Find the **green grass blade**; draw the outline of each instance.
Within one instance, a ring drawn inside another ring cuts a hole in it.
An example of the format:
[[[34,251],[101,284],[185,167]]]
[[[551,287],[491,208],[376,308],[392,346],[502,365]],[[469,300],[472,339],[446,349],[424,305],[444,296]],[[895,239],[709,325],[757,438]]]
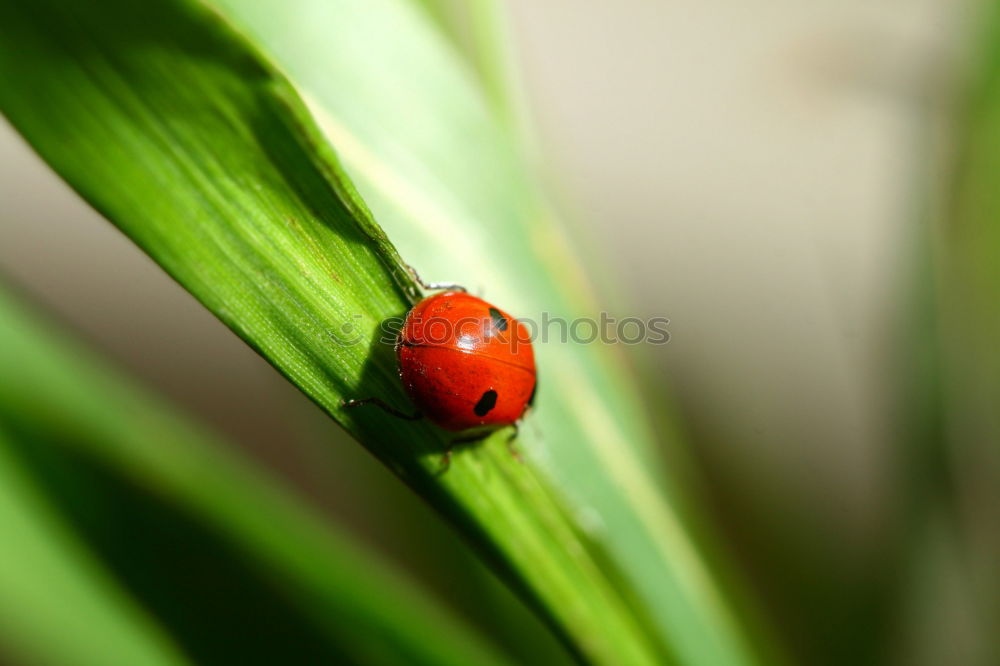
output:
[[[439,664],[502,663],[502,659],[406,581],[326,527],[322,521],[254,469],[240,462],[202,432],[178,419],[134,387],[53,337],[0,293],[0,476],[0,528],[5,546],[0,557],[0,615],[30,624],[17,634],[37,637],[30,649],[36,656],[65,643],[65,654],[55,663],[172,663],[169,651],[139,650],[136,637],[97,611],[122,603],[122,591],[98,586],[108,574],[95,565],[76,567],[96,580],[89,590],[57,569],[56,559],[84,558],[64,534],[50,535],[46,547],[34,544],[35,534],[64,518],[100,557],[105,566],[197,663],[276,663],[287,660],[390,664]],[[66,634],[50,646],[55,618],[77,614]],[[30,479],[34,486],[32,503],[17,495]],[[44,498],[56,510],[50,518],[39,506]],[[0,640],[12,624],[3,621]],[[16,471],[23,479],[8,480]]]
[[[753,662],[698,555],[654,481],[653,440],[635,391],[613,354],[592,346],[548,345],[538,350],[542,377],[538,408],[521,442],[529,463],[514,462],[503,446],[504,432],[457,455],[448,474],[436,474],[449,437],[429,425],[397,422],[371,411],[345,412],[342,399],[374,395],[405,406],[391,347],[376,342],[382,321],[403,314],[416,293],[393,248],[368,214],[293,90],[280,74],[206,5],[160,0],[145,3],[44,1],[0,4],[0,103],[6,115],[61,175],[229,326],[473,539],[497,567],[583,656],[602,663],[655,663],[670,656],[690,665]],[[268,48],[312,100],[327,133],[378,216],[419,267],[435,266],[433,279],[468,277],[489,287],[489,297],[522,316],[547,310],[566,317],[593,312],[585,279],[481,95],[452,52],[404,2],[358,2],[224,4]],[[372,49],[389,25],[394,37]]]
[[[485,77],[477,77],[433,26],[425,6],[404,0],[298,0],[288,1],[218,0],[239,25],[262,44],[297,85],[377,220],[429,280],[462,280],[518,314],[540,321],[545,313],[568,320],[596,316],[599,309],[588,286],[587,270],[576,262],[565,234],[533,180],[509,121],[517,102],[503,88],[499,54],[484,58],[495,63]],[[623,372],[618,351],[607,346],[551,343],[539,349],[540,408],[533,418],[542,437],[523,444],[562,494],[572,500],[574,514],[592,517],[593,538],[607,546],[681,660],[690,663],[737,663],[750,657],[731,623],[730,612],[654,479],[662,478],[656,446],[633,379]],[[483,15],[499,10],[486,0],[460,4],[467,14]],[[385,26],[392,26],[391,47],[377,48]]]
[[[944,223],[938,235],[944,291],[942,321],[950,340],[946,340],[951,388],[956,394],[948,406],[955,409],[953,434],[969,442],[997,441],[1000,436],[1000,415],[996,408],[1000,393],[1000,355],[996,342],[1000,333],[1000,309],[996,306],[1000,291],[1000,268],[996,260],[1000,237],[997,215],[1000,210],[1000,190],[995,183],[1000,166],[1000,3],[988,0],[983,5],[984,20],[977,25],[975,57],[954,123],[956,144],[954,170]]]

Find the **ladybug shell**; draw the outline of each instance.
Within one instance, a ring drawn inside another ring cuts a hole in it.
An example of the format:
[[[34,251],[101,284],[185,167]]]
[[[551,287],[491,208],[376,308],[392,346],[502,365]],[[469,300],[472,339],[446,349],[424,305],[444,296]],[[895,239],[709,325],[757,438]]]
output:
[[[514,423],[522,416],[532,397],[536,382],[535,362],[529,335],[524,325],[481,299],[462,292],[449,291],[431,296],[418,303],[407,315],[396,347],[401,379],[408,394],[420,411],[436,424],[451,431],[461,431],[483,427],[497,427]]]

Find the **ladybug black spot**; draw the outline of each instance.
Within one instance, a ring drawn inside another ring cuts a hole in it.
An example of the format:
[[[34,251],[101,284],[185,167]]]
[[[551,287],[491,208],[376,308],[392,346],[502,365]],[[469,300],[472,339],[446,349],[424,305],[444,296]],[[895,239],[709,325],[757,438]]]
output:
[[[508,321],[500,311],[492,307],[488,309],[494,327],[500,331],[506,331],[508,327]]]
[[[490,389],[485,392],[475,406],[473,410],[476,415],[480,417],[484,416],[495,407],[498,395],[496,391]]]

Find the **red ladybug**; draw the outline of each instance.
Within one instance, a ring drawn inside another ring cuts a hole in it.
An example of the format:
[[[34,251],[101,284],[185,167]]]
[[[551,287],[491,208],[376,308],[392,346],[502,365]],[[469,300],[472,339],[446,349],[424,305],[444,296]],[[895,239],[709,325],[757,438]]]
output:
[[[405,415],[376,398],[346,401],[345,406],[375,404],[398,416],[417,418],[422,414],[441,427],[454,432],[476,432],[516,424],[532,401],[536,385],[536,370],[530,337],[525,325],[483,300],[462,291],[449,290],[423,299],[408,312],[396,345],[399,373],[406,391],[421,413],[416,416]]]
[[[408,312],[396,348],[400,375],[407,393],[422,413],[439,426],[452,431],[463,431],[483,427],[497,427],[517,423],[528,406],[536,386],[536,373],[533,350],[526,327],[515,319],[481,299],[463,292],[447,291],[424,299]]]

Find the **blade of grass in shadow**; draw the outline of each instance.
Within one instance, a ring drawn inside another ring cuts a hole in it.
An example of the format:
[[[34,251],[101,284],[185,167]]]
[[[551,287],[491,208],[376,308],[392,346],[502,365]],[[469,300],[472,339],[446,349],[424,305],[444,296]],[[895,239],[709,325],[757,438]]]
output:
[[[0,612],[27,625],[21,633],[5,621],[3,631],[36,638],[29,647],[36,656],[63,644],[61,663],[171,663],[169,650],[138,649],[134,635],[95,612],[121,602],[122,590],[96,588],[109,573],[162,624],[179,647],[197,663],[305,663],[438,664],[503,663],[501,658],[407,581],[330,530],[318,518],[256,470],[237,459],[208,436],[174,416],[138,389],[47,332],[0,292],[0,473],[21,483],[3,483],[0,498],[4,546],[0,574]],[[80,557],[80,545],[68,538],[39,547],[26,537],[60,522],[64,519],[99,557],[105,569],[76,567],[96,580],[89,589],[61,574],[48,563]],[[79,615],[50,647],[54,620],[73,607]],[[30,511],[48,516],[49,522],[19,517]],[[106,645],[104,660],[86,657],[103,654],[90,644]],[[31,504],[17,494],[27,485],[22,495],[38,495]]]
[[[994,628],[1000,624],[1000,576],[996,566],[1000,553],[995,508],[1000,502],[1000,421],[996,407],[1000,402],[1000,320],[1000,272],[995,258],[1000,247],[1000,193],[995,183],[1000,163],[1000,3],[993,0],[970,4],[978,19],[966,22],[968,49],[944,82],[937,80],[935,103],[922,109],[928,116],[920,139],[923,152],[913,162],[919,173],[920,228],[905,313],[900,326],[900,368],[901,432],[897,454],[900,517],[895,549],[886,568],[895,614],[884,649],[900,663],[998,663],[1000,647]],[[940,641],[940,635],[954,636],[954,640]]]
[[[914,415],[915,424],[930,423],[917,441],[924,465],[910,497],[929,533],[954,541],[943,545],[958,555],[948,562],[955,570],[936,573],[965,587],[962,591],[971,601],[966,658],[980,664],[1000,661],[1000,642],[993,628],[1000,626],[1000,533],[996,529],[996,507],[1000,505],[1000,311],[1000,189],[996,186],[1000,167],[1000,1],[986,0],[974,4],[977,20],[968,22],[971,31],[968,67],[957,77],[958,93],[950,120],[951,163],[947,165],[943,206],[933,211],[936,218],[930,234],[930,261],[936,282],[930,296],[935,335],[921,355],[930,358],[935,371],[924,387],[930,407]],[[933,521],[943,515],[948,519],[947,529],[935,528]]]
[[[183,664],[187,662],[155,621],[133,602],[68,531],[12,455],[14,443],[6,429],[5,419],[0,416],[0,535],[3,545],[0,549],[0,659],[6,656],[14,663],[76,664],[97,666],[109,663],[133,664],[137,666]]]
[[[379,329],[386,319],[400,316],[418,294],[391,244],[372,220],[289,84],[253,47],[203,4],[165,0],[142,3],[44,0],[30,3],[0,2],[0,102],[6,115],[63,177],[234,330],[464,532],[580,656],[602,663],[658,663],[673,656],[693,665],[753,662],[699,557],[647,471],[653,444],[638,399],[612,356],[578,346],[540,350],[542,385],[536,422],[544,433],[544,449],[530,427],[521,439],[529,460],[521,465],[506,452],[503,432],[457,455],[448,474],[439,475],[440,457],[451,437],[427,424],[395,421],[373,411],[344,411],[342,399],[375,395],[405,406],[391,346],[379,342]],[[429,237],[454,240],[444,257],[461,257],[462,273],[488,281],[506,307],[529,314],[548,302],[559,312],[581,312],[580,273],[536,198],[516,162],[508,159],[496,175],[477,177],[465,160],[431,179],[402,182],[413,208],[401,212],[397,199],[378,214],[425,258]],[[397,90],[399,105],[440,92],[474,115],[472,125],[416,107],[407,122],[433,130],[423,138],[428,152],[474,138],[470,147],[493,155],[508,137],[489,128],[489,114],[476,97],[452,96],[455,70],[438,49],[414,64],[434,80],[404,82],[381,78],[356,59],[341,61],[334,74],[339,85],[363,102],[366,90]],[[332,36],[293,30],[291,40],[342,42],[362,54],[392,52],[365,50],[387,25],[408,31],[395,6],[329,3],[344,30]],[[479,203],[495,203],[503,214],[472,235],[475,212],[457,216],[422,207],[425,192],[447,201],[449,187],[488,194]],[[349,108],[353,120],[367,116],[365,140],[390,145],[401,121],[363,104]],[[503,257],[521,256],[528,247],[532,270],[505,271]],[[350,132],[333,143],[358,159]],[[381,183],[360,179],[376,201]],[[298,15],[285,7],[276,16]]]

